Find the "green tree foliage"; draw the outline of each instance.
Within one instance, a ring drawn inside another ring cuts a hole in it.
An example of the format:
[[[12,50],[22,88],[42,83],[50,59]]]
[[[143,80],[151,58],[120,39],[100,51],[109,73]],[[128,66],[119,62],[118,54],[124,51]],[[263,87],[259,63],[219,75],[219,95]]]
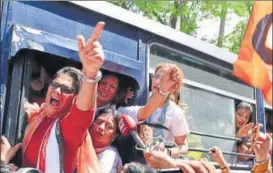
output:
[[[210,42],[220,47],[228,48],[230,52],[238,53],[240,46],[248,21],[250,15],[253,2],[249,0],[239,1],[183,1],[179,0],[171,1],[158,1],[154,0],[150,1],[130,0],[132,1],[109,1],[112,3],[121,7],[155,20],[163,24],[171,27],[193,36],[195,36],[198,28],[198,23],[204,19],[213,18],[220,18],[220,23],[219,32],[217,40],[207,40]],[[233,13],[242,18],[237,24],[233,31],[226,36],[225,32],[227,17],[229,13]]]
[[[220,23],[219,32],[217,40],[216,45],[220,47],[226,47],[231,51],[235,53],[237,53],[239,49],[240,48],[235,46],[240,46],[241,41],[241,37],[236,37],[242,35],[242,32],[244,32],[246,27],[247,21],[249,17],[251,10],[252,4],[253,2],[248,0],[244,1],[225,1],[221,0],[223,1],[204,1],[202,5],[201,9],[203,12],[203,18],[211,18],[215,17],[220,18]],[[227,36],[225,34],[225,27],[228,13],[234,13],[238,16],[242,18],[243,18],[236,26],[232,32]],[[240,38],[240,40],[237,39]]]
[[[129,10],[143,15],[151,19],[153,19],[163,24],[179,30],[185,33],[192,35],[194,35],[197,28],[197,18],[198,10],[201,6],[201,2],[197,1],[188,2],[176,1],[145,1],[134,0],[130,1],[109,1],[112,3],[121,7]]]

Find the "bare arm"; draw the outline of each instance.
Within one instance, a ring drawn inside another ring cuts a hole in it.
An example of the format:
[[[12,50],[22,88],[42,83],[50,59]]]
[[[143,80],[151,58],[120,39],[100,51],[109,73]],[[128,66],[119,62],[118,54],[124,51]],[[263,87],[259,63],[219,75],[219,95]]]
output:
[[[75,106],[72,107],[69,115],[63,118],[60,122],[60,126],[65,143],[65,146],[70,146],[77,147],[81,143],[85,136],[86,131],[93,121],[95,116],[96,100],[96,93],[97,83],[91,83],[83,80],[78,96],[76,100]],[[88,79],[93,79],[96,77],[99,70],[102,65],[104,58],[102,47],[98,41],[100,35],[102,31],[104,26],[104,22],[99,22],[96,26],[95,30],[91,36],[86,43],[83,36],[79,36],[78,39],[79,55],[82,63],[83,69],[82,67],[83,75]]]
[[[89,79],[93,79],[96,77],[99,70],[103,63],[104,59],[103,51],[102,47],[98,41],[105,24],[103,22],[99,22],[96,26],[95,30],[86,43],[85,40],[83,36],[79,36],[78,39],[79,54],[83,67],[82,71],[84,76]],[[86,111],[90,109],[96,105],[96,99],[95,95],[97,87],[97,83],[89,83],[84,80],[83,81],[76,103],[76,105],[79,110]]]
[[[138,113],[138,119],[139,121],[143,121],[147,119],[160,105],[166,101],[166,97],[161,95],[157,92],[156,93],[152,95],[150,99],[148,101],[146,105],[141,109],[140,110]]]
[[[230,169],[226,161],[225,160],[223,155],[222,152],[219,147],[215,146],[211,148],[210,149],[209,154],[211,158],[219,164],[222,171],[220,172],[225,173],[230,173]]]
[[[138,113],[138,120],[141,121],[145,120],[161,105],[166,101],[167,97],[160,94],[158,90],[156,91],[155,91],[147,103]],[[160,90],[165,93],[175,91],[178,86],[178,81],[179,75],[178,71],[175,66],[174,68],[171,68],[162,78],[160,84]]]

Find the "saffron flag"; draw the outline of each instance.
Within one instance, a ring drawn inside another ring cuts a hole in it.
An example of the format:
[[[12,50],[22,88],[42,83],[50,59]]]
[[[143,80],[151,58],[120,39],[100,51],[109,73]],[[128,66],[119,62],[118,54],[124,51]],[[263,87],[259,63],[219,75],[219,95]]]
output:
[[[256,1],[254,3],[252,13],[248,23],[247,29],[243,40],[240,49],[238,58],[234,64],[234,69],[233,74],[250,85],[257,88],[261,89],[263,93],[265,100],[272,106],[272,1]]]

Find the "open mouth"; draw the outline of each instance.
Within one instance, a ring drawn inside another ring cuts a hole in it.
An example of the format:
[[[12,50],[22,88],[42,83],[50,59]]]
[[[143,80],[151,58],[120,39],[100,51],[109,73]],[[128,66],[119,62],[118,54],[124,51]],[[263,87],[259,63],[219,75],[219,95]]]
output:
[[[159,87],[155,85],[152,85],[153,90],[154,89],[158,89]]]
[[[59,99],[52,97],[50,99],[50,105],[54,107],[58,107],[60,104],[61,103]]]
[[[102,93],[101,91],[100,96],[105,97],[109,96],[108,95],[107,93],[103,92]]]
[[[241,127],[243,124],[243,122],[238,122],[238,123]]]
[[[99,136],[103,136],[103,134],[99,132],[97,132],[98,137]]]

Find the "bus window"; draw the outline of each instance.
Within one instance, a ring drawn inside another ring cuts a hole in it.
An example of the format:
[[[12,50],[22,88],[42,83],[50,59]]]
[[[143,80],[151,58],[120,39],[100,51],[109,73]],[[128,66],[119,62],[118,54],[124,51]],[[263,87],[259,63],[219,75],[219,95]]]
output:
[[[26,124],[26,119],[24,113],[23,106],[26,101],[32,103],[36,102],[40,106],[44,101],[47,89],[55,73],[60,69],[66,66],[69,66],[81,69],[81,65],[79,62],[71,60],[67,58],[55,55],[37,51],[24,49],[26,50],[19,51],[10,63],[11,67],[11,76],[9,77],[11,80],[9,88],[9,99],[10,101],[8,106],[13,107],[12,111],[6,111],[5,117],[4,121],[5,121],[4,127],[6,136],[12,135],[12,137],[9,137],[10,141],[20,142],[23,136],[24,131]],[[120,84],[118,92],[113,102],[118,105],[123,105],[125,104],[122,99],[124,98],[124,93],[129,89],[134,92],[134,97],[128,101],[127,105],[133,104],[137,89],[139,88],[139,86],[135,79],[128,76],[119,74],[114,72],[102,69],[102,74],[109,73],[109,72],[115,74],[119,78]],[[14,129],[12,130],[6,130],[8,129]],[[125,81],[127,82],[120,82]]]
[[[268,133],[272,133],[273,125],[273,111],[269,109],[265,109],[265,113],[266,127],[266,132]]]
[[[185,73],[186,79],[190,79],[192,81],[221,90],[227,92],[231,93],[253,100],[253,103],[255,103],[254,98],[254,92],[253,88],[249,86],[244,84],[237,79],[233,77],[230,70],[221,69],[221,65],[217,65],[212,62],[205,62],[206,57],[197,57],[184,53],[171,49],[167,48],[164,46],[157,44],[152,44],[150,47],[150,53],[149,58],[150,68],[154,68],[158,63],[163,62],[174,62],[178,63]],[[238,98],[242,100],[244,99]]]
[[[181,101],[189,106],[186,115],[191,131],[220,136],[235,138],[235,101],[239,99],[242,100],[246,100],[251,103],[255,103],[253,90],[254,89],[239,82],[234,78],[232,76],[231,71],[224,71],[220,66],[211,62],[206,62],[206,57],[194,57],[194,55],[188,55],[163,45],[155,43],[150,45],[149,60],[150,69],[155,69],[156,65],[161,62],[176,63],[184,72],[185,77],[184,82],[184,86],[181,91]],[[205,136],[201,136],[201,141],[197,138],[192,138],[188,136],[192,139],[196,139],[196,142],[201,142],[197,148],[203,147],[202,148],[207,149],[213,146],[219,146],[223,151],[230,152],[236,151],[236,141],[232,140],[214,138]],[[230,163],[236,164],[236,157],[229,155],[225,155],[226,160]],[[193,140],[189,142],[189,147],[196,147]],[[203,60],[199,62],[198,58]],[[204,152],[203,157],[207,155]]]

